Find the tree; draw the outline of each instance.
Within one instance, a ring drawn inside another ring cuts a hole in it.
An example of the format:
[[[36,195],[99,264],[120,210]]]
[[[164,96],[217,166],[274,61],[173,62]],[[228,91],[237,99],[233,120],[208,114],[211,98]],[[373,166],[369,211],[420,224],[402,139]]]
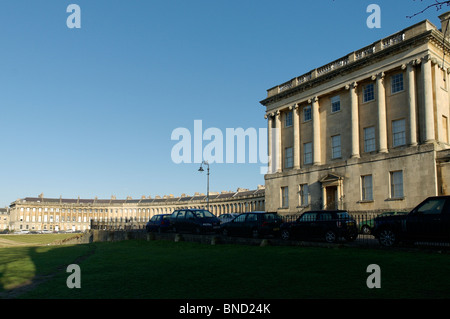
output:
[[[435,8],[438,12],[440,10],[445,6],[450,6],[450,0],[445,1],[433,0],[433,3],[427,6],[422,10],[410,16],[406,16],[409,18],[412,18],[423,13],[429,9],[431,8]],[[419,0],[422,2],[423,2],[423,0]],[[417,0],[413,0],[415,1]]]

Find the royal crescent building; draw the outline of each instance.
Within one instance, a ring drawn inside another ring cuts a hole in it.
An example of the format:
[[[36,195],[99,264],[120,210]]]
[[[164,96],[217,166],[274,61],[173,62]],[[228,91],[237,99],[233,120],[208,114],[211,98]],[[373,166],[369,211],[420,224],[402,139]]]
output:
[[[47,198],[42,194],[36,197],[27,197],[15,200],[7,209],[0,210],[0,215],[3,219],[0,223],[0,230],[19,231],[86,231],[93,225],[118,229],[142,229],[151,217],[158,214],[170,214],[177,209],[207,209],[217,216],[226,213],[239,213],[251,211],[265,211],[265,189],[263,185],[259,185],[255,190],[239,188],[235,191],[212,192],[208,195],[197,193],[193,195],[182,194],[177,197],[172,195],[156,196],[143,196],[137,200],[130,197],[124,199],[118,199],[114,196],[108,199],[57,198]]]
[[[327,64],[267,90],[267,97],[260,103],[265,107],[269,136],[269,167],[265,179],[265,206],[267,211],[276,211],[281,214],[293,214],[312,209],[344,209],[356,213],[411,209],[428,196],[450,194],[450,157],[449,132],[450,104],[449,90],[450,58],[450,30],[444,35],[450,16],[450,11],[440,16],[441,24],[439,28],[426,20],[389,36]]]

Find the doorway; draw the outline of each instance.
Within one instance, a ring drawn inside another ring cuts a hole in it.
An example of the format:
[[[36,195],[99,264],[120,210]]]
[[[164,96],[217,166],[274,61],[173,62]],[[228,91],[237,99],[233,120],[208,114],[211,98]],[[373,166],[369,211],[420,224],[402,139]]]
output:
[[[325,209],[328,210],[336,210],[337,208],[337,186],[330,186],[326,187],[326,202]]]

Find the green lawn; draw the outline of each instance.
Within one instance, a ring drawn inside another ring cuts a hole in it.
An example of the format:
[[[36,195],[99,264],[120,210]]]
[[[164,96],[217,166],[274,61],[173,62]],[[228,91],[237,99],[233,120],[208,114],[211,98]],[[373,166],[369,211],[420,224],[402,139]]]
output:
[[[388,250],[375,250],[351,248],[282,247],[269,246],[265,247],[222,245],[209,245],[181,242],[131,240],[119,242],[107,242],[83,245],[4,248],[0,249],[0,297],[5,297],[5,289],[31,283],[45,275],[54,275],[49,279],[33,286],[32,290],[13,297],[20,298],[141,298],[188,299],[211,298],[217,299],[244,298],[296,299],[301,298],[450,298],[450,255],[443,253],[411,252]],[[66,285],[67,276],[65,266],[71,263],[78,263],[81,269],[81,289],[69,289]],[[366,270],[369,264],[378,264],[381,268],[381,289],[369,289],[365,282],[369,275]],[[77,259],[85,255],[83,260]]]
[[[32,234],[10,235],[0,235],[0,247],[7,247],[17,245],[42,245],[49,244],[56,241],[61,240],[72,237],[74,237],[81,234],[67,233],[54,233],[52,234]]]

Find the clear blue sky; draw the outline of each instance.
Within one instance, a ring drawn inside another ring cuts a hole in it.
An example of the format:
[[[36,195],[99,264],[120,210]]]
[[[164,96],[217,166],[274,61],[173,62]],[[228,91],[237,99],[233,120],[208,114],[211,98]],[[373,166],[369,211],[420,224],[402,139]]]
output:
[[[226,128],[266,128],[264,107],[258,102],[266,97],[266,90],[425,19],[438,25],[438,13],[434,8],[413,19],[405,18],[434,1],[398,0],[394,1],[330,0],[307,1],[229,0],[41,0],[1,0],[0,5],[0,105],[1,111],[0,206],[6,206],[16,199],[43,193],[46,197],[85,198],[134,197],[201,192],[206,193],[206,175],[197,171],[199,164],[175,164],[171,159],[171,149],[177,142],[171,140],[172,131],[181,126],[193,131],[194,120],[203,120],[203,128],[216,127],[225,132]],[[252,188],[265,183],[260,171],[261,164],[225,164],[211,164],[210,191],[235,190],[239,187]],[[68,29],[66,7],[73,2],[81,7],[81,29]],[[381,7],[381,29],[368,29],[366,7],[374,2]]]

